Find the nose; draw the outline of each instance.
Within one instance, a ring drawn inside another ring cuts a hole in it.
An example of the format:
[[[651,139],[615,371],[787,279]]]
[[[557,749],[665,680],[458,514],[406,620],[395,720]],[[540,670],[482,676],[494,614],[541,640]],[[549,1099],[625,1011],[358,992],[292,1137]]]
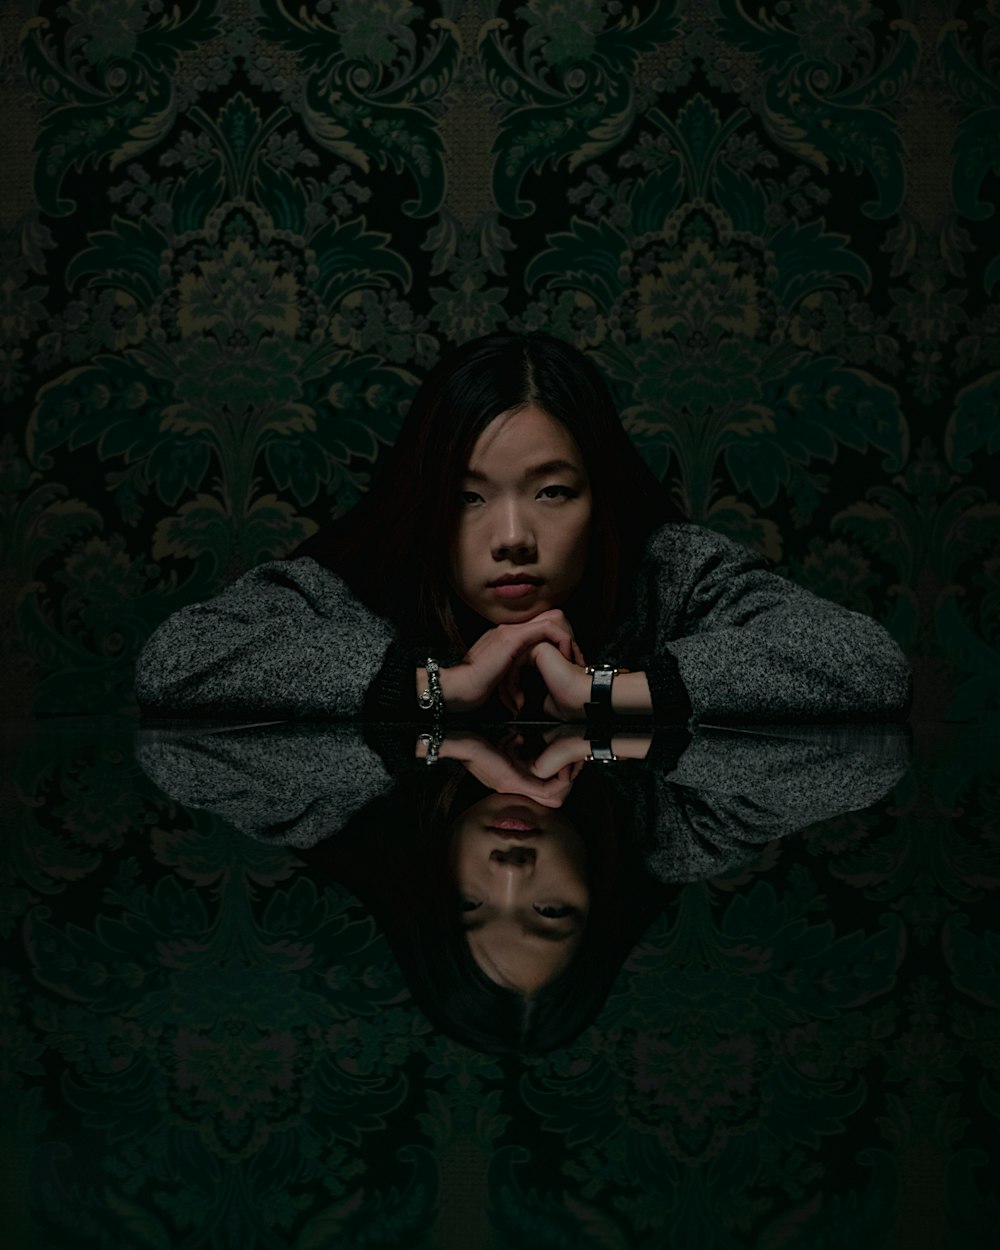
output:
[[[533,869],[536,862],[536,850],[531,847],[514,846],[502,849],[498,848],[491,851],[490,856],[491,865],[497,865],[501,867],[513,867],[519,869]]]
[[[525,510],[517,500],[506,501],[496,512],[497,521],[493,536],[493,556],[498,559],[509,558],[528,559],[533,557],[535,552],[535,538]]]

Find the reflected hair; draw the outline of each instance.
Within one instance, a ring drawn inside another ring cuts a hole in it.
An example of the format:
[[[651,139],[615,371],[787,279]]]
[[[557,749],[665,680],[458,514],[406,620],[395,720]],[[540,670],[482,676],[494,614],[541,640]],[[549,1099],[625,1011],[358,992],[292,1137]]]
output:
[[[517,1054],[544,1053],[572,1042],[598,1015],[628,955],[671,893],[642,870],[623,800],[594,773],[580,776],[562,809],[579,830],[586,849],[590,907],[581,938],[566,968],[537,992],[529,995],[494,982],[476,963],[462,925],[459,896],[450,867],[452,827],[459,814],[489,791],[457,767],[440,786],[412,785],[402,804],[418,826],[407,830],[406,845],[393,852],[380,839],[379,864],[395,857],[394,884],[380,873],[354,883],[383,929],[417,1006],[436,1029],[480,1053]]]
[[[462,480],[477,438],[496,417],[536,405],[568,428],[580,449],[591,486],[593,505],[588,567],[574,615],[575,630],[585,645],[603,639],[627,595],[632,568],[648,535],[662,523],[685,519],[638,453],[622,425],[609,390],[595,365],[574,347],[548,334],[495,333],[469,342],[447,355],[430,371],[415,396],[385,467],[356,508],[301,544],[290,557],[310,556],[343,577],[355,593],[379,614],[395,618],[405,604],[408,626],[423,640],[445,637],[458,646],[470,640],[462,638],[448,581],[450,548],[457,521]]]

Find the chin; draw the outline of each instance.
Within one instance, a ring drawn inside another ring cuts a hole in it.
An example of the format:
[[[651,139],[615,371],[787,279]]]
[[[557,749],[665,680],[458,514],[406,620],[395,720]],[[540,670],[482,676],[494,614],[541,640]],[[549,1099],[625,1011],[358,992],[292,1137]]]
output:
[[[555,605],[550,602],[546,601],[536,603],[529,607],[504,606],[495,604],[487,605],[487,619],[495,624],[508,623],[518,623],[529,620],[543,612],[548,611]]]

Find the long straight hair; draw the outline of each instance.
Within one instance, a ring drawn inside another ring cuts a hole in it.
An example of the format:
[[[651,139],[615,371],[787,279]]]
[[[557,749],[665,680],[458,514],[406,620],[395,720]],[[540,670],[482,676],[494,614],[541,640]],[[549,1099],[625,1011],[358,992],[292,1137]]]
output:
[[[289,557],[310,556],[344,578],[357,596],[380,614],[396,620],[421,641],[445,639],[464,648],[473,640],[462,637],[449,584],[449,557],[457,522],[461,484],[477,437],[495,418],[534,404],[565,426],[577,442],[590,482],[593,502],[589,558],[583,584],[573,599],[580,609],[573,628],[585,647],[605,637],[628,591],[631,574],[648,534],[665,522],[685,519],[637,452],[622,425],[606,383],[592,362],[575,348],[547,334],[496,333],[468,342],[439,361],[419,388],[388,461],[369,492],[353,510],[301,544]]]

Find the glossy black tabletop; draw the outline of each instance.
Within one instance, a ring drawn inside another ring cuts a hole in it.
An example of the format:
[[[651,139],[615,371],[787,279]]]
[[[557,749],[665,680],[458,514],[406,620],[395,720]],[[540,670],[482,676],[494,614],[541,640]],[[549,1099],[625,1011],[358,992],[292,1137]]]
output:
[[[4,725],[3,1149],[9,1247],[319,1248],[652,1250],[667,1246],[777,1250],[996,1247],[1000,1217],[997,1188],[1000,1099],[1000,847],[997,727],[950,725],[710,732],[655,745],[646,759],[586,764],[581,774],[642,805],[633,830],[660,902],[617,969],[603,1006],[572,1040],[546,1053],[483,1053],[448,1036],[416,1004],[379,918],[331,867],[323,849],[370,812],[387,821],[396,784],[422,785],[412,735],[364,736],[356,726],[149,727],[125,718],[42,720]],[[389,840],[374,875],[396,872]]]

